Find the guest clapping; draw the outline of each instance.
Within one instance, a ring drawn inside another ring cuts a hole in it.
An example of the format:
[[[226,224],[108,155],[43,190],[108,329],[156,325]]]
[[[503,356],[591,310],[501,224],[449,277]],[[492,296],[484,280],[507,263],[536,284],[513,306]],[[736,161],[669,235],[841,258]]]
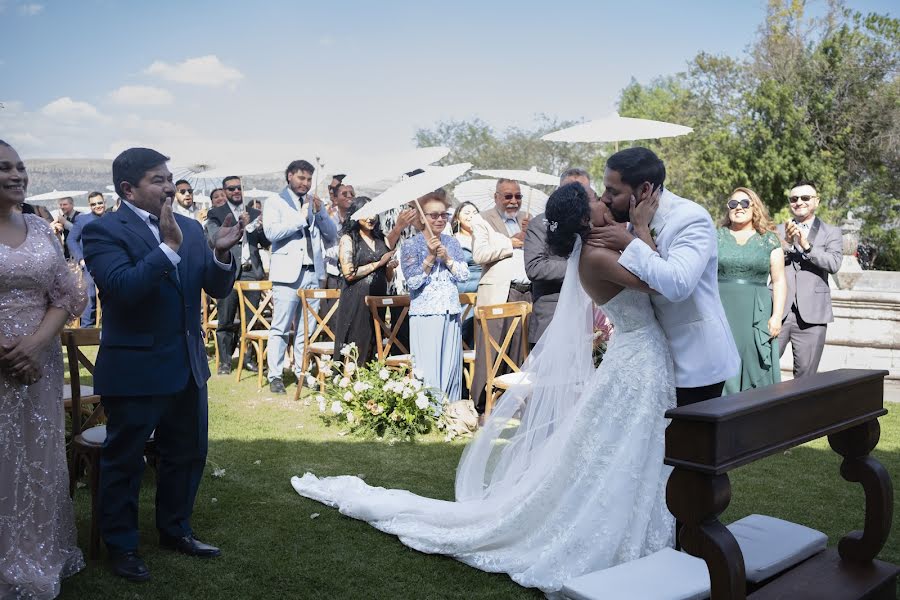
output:
[[[720,297],[741,359],[741,371],[725,383],[723,395],[769,385],[780,381],[778,336],[782,326],[786,294],[784,254],[773,223],[764,205],[754,191],[741,187],[733,192],[726,204],[726,212],[718,232],[718,272]],[[770,276],[772,284],[771,293],[766,284]]]
[[[460,322],[460,307],[457,285],[469,280],[469,270],[458,241],[453,237],[441,233],[449,220],[449,203],[444,195],[433,193],[420,198],[419,202],[425,215],[428,228],[405,243],[402,249],[402,266],[410,292],[410,346],[414,367],[421,370],[428,386],[441,391],[450,402],[459,400],[461,395],[462,353]]]
[[[34,214],[22,214],[16,209],[24,200],[28,182],[25,166],[14,148],[0,140],[0,457],[0,598],[52,598],[59,594],[61,580],[84,568],[84,560],[77,544],[73,506],[68,490],[63,401],[63,360],[58,335],[65,322],[84,308],[84,292],[67,266],[62,250],[49,224]]]
[[[343,228],[339,244],[339,262],[345,285],[341,292],[335,327],[335,346],[338,350],[347,344],[354,343],[358,350],[358,361],[363,365],[374,358],[374,325],[364,299],[368,295],[385,295],[397,263],[394,259],[394,252],[389,250],[377,218],[354,220],[351,216],[371,200],[367,197],[362,196],[354,199],[348,211],[348,217]]]

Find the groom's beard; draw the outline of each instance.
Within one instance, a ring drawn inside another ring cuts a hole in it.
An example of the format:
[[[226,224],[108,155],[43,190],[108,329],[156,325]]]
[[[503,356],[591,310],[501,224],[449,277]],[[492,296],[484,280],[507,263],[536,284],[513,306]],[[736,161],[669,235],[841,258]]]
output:
[[[608,205],[609,210],[616,222],[621,223],[625,223],[630,221],[630,210],[620,211],[615,209],[610,205]]]

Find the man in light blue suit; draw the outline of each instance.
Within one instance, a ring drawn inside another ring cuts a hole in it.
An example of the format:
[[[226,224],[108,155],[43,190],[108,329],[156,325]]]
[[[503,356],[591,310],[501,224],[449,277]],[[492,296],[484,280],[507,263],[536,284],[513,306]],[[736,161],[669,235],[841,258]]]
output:
[[[284,394],[285,388],[282,379],[285,355],[293,323],[296,330],[294,349],[294,370],[301,386],[301,359],[304,350],[302,308],[297,289],[323,288],[327,274],[324,259],[324,246],[333,244],[337,236],[337,226],[328,214],[323,202],[310,192],[314,167],[304,159],[290,162],[285,172],[287,185],[279,196],[270,198],[265,205],[263,213],[263,226],[265,235],[271,243],[271,255],[269,277],[273,284],[274,312],[268,339],[268,377],[271,393]],[[313,310],[318,310],[318,300],[310,301]],[[310,325],[314,325],[314,317],[308,315]]]

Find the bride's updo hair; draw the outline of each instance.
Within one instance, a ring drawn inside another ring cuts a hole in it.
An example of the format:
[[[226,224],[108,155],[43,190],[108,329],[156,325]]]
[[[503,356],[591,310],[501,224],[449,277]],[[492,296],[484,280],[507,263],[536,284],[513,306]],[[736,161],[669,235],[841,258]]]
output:
[[[568,257],[572,253],[577,237],[589,230],[590,214],[589,195],[581,183],[573,182],[560,187],[550,195],[545,208],[545,216],[547,223],[547,242],[551,252],[559,256]]]

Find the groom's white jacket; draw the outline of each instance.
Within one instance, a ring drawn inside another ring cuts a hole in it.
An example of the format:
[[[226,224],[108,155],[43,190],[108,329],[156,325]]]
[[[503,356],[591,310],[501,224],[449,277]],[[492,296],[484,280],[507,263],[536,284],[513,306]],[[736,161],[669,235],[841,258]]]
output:
[[[662,193],[657,211],[650,225],[658,251],[654,251],[638,238],[628,244],[618,262],[659,293],[651,295],[655,313],[668,339],[675,368],[676,387],[687,388],[700,387],[724,381],[737,374],[740,368],[740,359],[719,296],[717,270],[717,234],[710,215],[704,208],[665,189]]]

